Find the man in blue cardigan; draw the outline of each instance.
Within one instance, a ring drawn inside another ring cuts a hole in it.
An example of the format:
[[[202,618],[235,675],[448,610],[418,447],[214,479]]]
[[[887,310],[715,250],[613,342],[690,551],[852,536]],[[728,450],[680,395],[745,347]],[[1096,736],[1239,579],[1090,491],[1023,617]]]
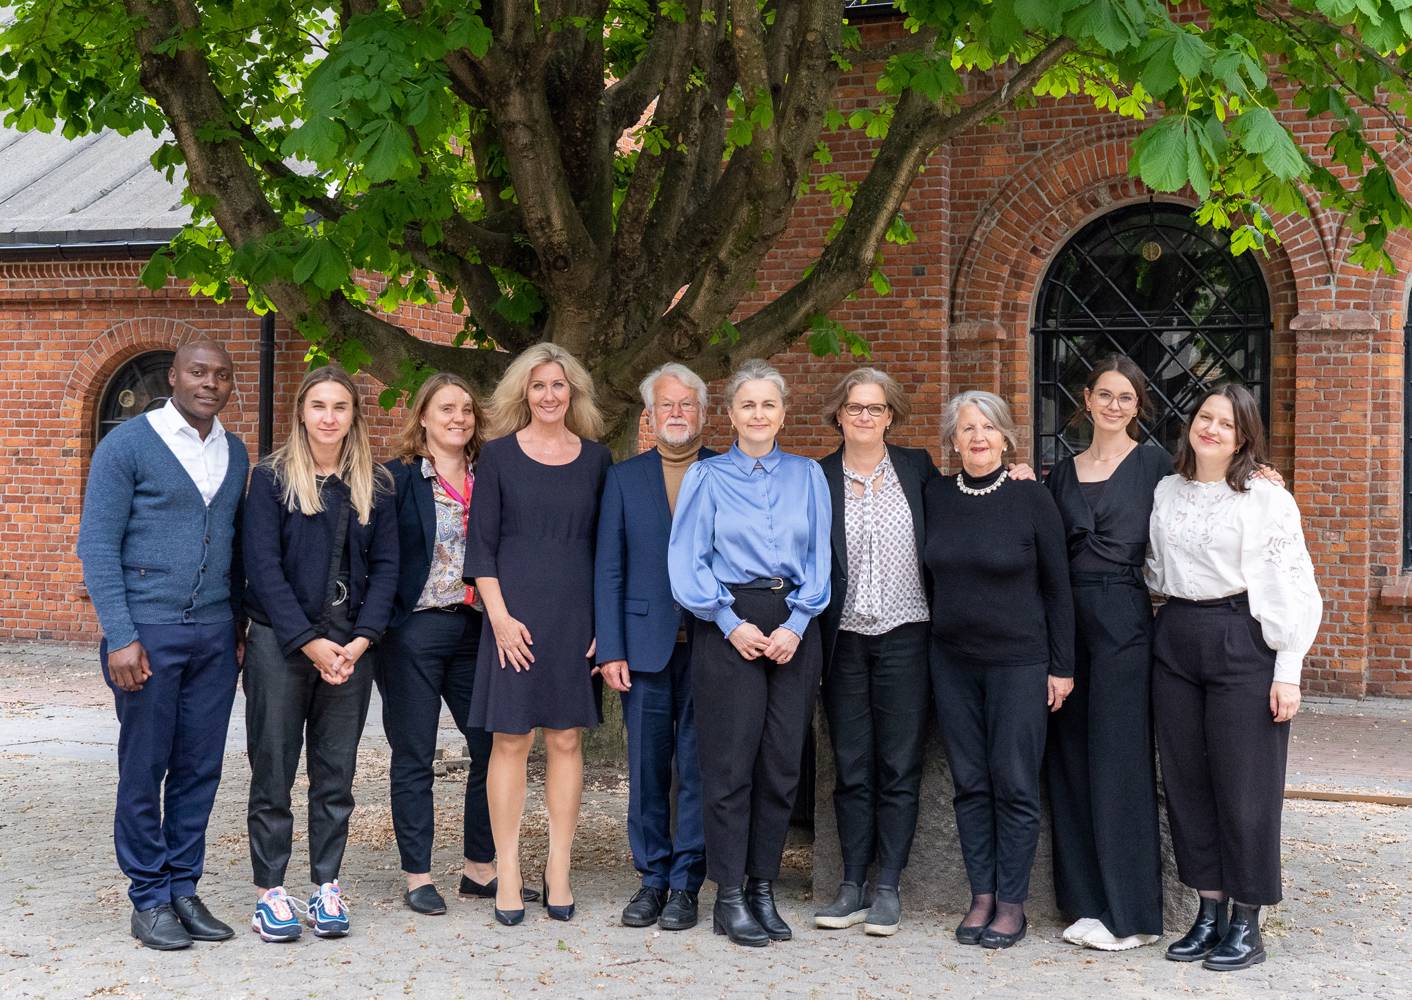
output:
[[[168,375],[172,396],[163,408],[124,422],[103,438],[93,456],[78,538],[85,583],[101,625],[100,659],[120,724],[115,842],[118,865],[130,881],[131,933],[150,949],[172,950],[231,937],[234,931],[212,915],[195,893],[204,863],[206,827],[219,781],[238,668],[238,618],[243,579],[235,536],[250,461],[242,441],[224,430],[216,416],[228,402],[234,381],[231,358],[218,344],[198,340],[179,347]]]
[[[684,930],[697,923],[697,896],[705,875],[703,820],[695,718],[691,691],[689,635],[695,620],[673,601],[668,574],[667,551],[676,496],[688,466],[715,453],[700,446],[707,391],[700,377],[675,362],[651,372],[640,387],[657,447],[609,468],[605,481],[598,524],[594,588],[597,662],[607,684],[621,693],[628,743],[629,785],[628,829],[631,852],[643,883],[622,912],[622,924],[641,928],[655,923],[664,930]],[[677,775],[676,824],[672,830],[671,790],[674,762]]]

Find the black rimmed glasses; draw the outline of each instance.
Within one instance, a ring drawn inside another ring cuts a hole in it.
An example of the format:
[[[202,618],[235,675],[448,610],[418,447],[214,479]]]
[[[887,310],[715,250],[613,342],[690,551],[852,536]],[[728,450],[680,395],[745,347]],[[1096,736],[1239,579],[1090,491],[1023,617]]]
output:
[[[867,414],[875,419],[884,417],[889,411],[890,407],[886,404],[871,404],[845,403],[842,408],[845,414],[851,417],[860,417],[866,410]]]

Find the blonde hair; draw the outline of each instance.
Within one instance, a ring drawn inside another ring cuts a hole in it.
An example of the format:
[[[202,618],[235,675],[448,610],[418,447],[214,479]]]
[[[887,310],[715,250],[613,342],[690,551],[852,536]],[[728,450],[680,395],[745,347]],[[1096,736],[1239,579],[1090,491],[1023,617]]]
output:
[[[417,392],[408,409],[406,418],[394,442],[396,456],[405,464],[411,464],[419,458],[429,458],[426,431],[421,422],[435,394],[448,386],[461,389],[469,396],[473,411],[474,429],[465,449],[466,460],[474,464],[484,439],[484,414],[476,395],[467,381],[460,376],[449,372],[438,372],[429,377]]]
[[[308,441],[302,411],[307,395],[314,386],[331,381],[344,388],[352,399],[352,418],[348,432],[341,445],[337,474],[350,491],[350,501],[361,525],[368,525],[376,495],[393,488],[390,473],[372,460],[368,430],[358,391],[347,372],[337,365],[327,365],[308,372],[300,384],[294,403],[294,420],[286,443],[264,460],[282,487],[282,499],[288,511],[311,516],[321,513],[324,507],[317,480],[317,469]]]
[[[566,429],[579,437],[596,441],[604,432],[604,421],[595,400],[595,392],[591,376],[581,363],[562,347],[549,342],[542,342],[526,349],[509,365],[488,403],[489,437],[498,438],[515,433],[530,423],[531,415],[526,395],[532,371],[542,365],[552,363],[560,365],[570,386],[570,397],[565,420]]]

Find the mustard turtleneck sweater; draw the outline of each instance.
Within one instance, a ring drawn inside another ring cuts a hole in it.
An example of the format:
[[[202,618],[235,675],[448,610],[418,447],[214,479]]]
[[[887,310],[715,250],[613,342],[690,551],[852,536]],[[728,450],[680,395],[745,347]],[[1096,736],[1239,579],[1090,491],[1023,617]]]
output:
[[[656,447],[661,457],[669,510],[675,515],[675,505],[681,484],[687,469],[698,460],[702,437],[698,435],[681,445],[673,446],[659,440]]]

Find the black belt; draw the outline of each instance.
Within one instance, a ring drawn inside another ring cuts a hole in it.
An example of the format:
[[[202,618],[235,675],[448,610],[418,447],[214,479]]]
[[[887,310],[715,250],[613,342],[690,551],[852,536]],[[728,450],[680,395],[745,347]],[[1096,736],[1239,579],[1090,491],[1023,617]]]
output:
[[[762,577],[745,583],[727,585],[729,590],[771,591],[778,592],[787,592],[796,589],[796,584],[782,577]]]
[[[1225,607],[1241,611],[1249,611],[1249,602],[1247,592],[1240,592],[1236,594],[1218,598],[1195,600],[1172,597],[1168,598],[1167,603],[1183,606],[1202,608],[1216,608]]]

